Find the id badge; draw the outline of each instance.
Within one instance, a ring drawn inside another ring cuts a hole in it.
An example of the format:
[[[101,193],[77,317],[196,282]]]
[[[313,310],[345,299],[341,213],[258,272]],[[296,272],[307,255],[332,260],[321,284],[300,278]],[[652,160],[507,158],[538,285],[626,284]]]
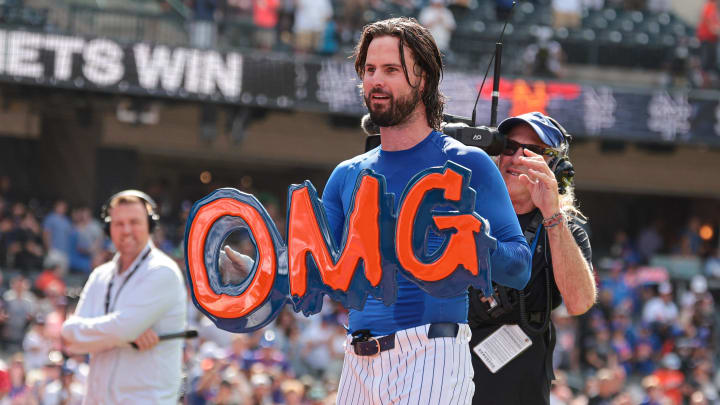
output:
[[[532,345],[532,341],[517,324],[511,325],[504,325],[476,345],[473,350],[488,368],[490,372],[495,373],[520,354]]]

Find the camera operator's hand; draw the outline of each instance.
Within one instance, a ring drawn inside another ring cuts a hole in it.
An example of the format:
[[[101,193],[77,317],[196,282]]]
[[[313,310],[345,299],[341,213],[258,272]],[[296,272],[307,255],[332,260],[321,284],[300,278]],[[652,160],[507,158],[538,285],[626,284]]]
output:
[[[220,252],[219,268],[223,278],[223,281],[227,283],[235,283],[242,282],[249,274],[254,264],[254,260],[248,256],[240,253],[227,246]]]
[[[519,176],[520,181],[527,187],[534,205],[539,208],[543,216],[547,217],[551,216],[559,211],[559,196],[557,180],[543,157],[527,149],[523,148],[524,156],[519,158],[522,165],[528,168],[527,173]]]

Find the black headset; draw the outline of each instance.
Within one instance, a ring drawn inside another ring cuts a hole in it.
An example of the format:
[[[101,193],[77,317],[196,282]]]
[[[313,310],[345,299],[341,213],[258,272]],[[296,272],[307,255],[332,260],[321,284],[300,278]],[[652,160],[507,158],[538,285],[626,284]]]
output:
[[[147,194],[138,190],[130,189],[128,190],[121,191],[111,196],[103,205],[101,211],[101,219],[103,222],[105,233],[110,237],[110,225],[112,220],[109,213],[110,205],[115,199],[122,197],[136,197],[146,203],[146,209],[148,209],[148,215],[149,233],[153,232],[159,220],[159,216],[157,212],[157,205],[153,199]]]
[[[559,194],[565,194],[568,187],[573,186],[575,172],[572,164],[569,159],[569,145],[572,140],[572,135],[567,132],[567,130],[552,117],[546,116],[551,123],[560,131],[563,137],[563,141],[565,152],[561,155],[554,156],[548,163],[556,178],[558,185]]]

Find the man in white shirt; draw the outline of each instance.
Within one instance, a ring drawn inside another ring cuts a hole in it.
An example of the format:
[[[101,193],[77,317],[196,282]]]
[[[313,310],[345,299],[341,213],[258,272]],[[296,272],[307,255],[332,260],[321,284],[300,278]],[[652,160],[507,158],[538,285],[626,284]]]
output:
[[[659,295],[648,300],[643,307],[642,320],[648,324],[655,324],[659,326],[668,326],[672,325],[677,321],[679,313],[677,306],[673,301],[672,290],[672,285],[668,282],[663,282],[658,287],[658,291]]]
[[[435,40],[437,47],[441,52],[445,52],[449,50],[449,46],[452,34],[456,27],[456,23],[452,13],[445,5],[444,0],[431,0],[428,6],[422,9],[418,18],[419,22],[429,30]]]
[[[295,17],[294,24],[295,42],[296,50],[300,52],[313,52],[319,49],[322,34],[325,29],[328,22],[333,17],[333,12],[332,3],[328,0],[296,0],[295,7]]]
[[[154,247],[150,239],[151,230],[158,218],[154,201],[144,193],[134,190],[127,190],[112,196],[103,210],[104,221],[108,227],[110,237],[117,250],[115,257],[92,272],[84,288],[75,312],[63,325],[62,335],[66,351],[75,354],[90,353],[90,367],[84,404],[177,404],[180,387],[183,340],[177,339],[159,341],[158,336],[184,331],[186,327],[187,294],[182,274],[173,260]]]

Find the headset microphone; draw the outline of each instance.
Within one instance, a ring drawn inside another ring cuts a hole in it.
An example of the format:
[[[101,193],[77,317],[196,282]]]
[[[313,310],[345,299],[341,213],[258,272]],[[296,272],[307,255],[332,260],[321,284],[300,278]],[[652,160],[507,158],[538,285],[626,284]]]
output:
[[[498,131],[496,127],[497,121],[497,113],[499,98],[499,87],[501,68],[502,42],[506,28],[515,6],[516,2],[514,1],[499,37],[496,43],[495,51],[489,62],[474,104],[470,120],[469,119],[448,114],[444,114],[444,120],[446,123],[443,127],[443,132],[448,135],[469,146],[473,146],[478,147],[486,151],[489,155],[494,156],[501,154],[505,147],[505,138]],[[477,126],[476,113],[478,103],[491,66],[494,64],[493,84],[490,126]]]

